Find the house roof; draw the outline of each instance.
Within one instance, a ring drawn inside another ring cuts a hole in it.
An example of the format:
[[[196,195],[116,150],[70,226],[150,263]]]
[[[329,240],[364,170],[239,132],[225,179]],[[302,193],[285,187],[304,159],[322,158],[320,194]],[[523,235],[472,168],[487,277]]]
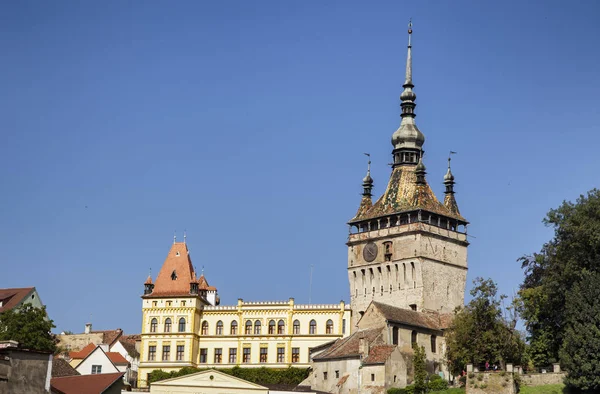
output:
[[[90,394],[99,394],[103,393],[114,384],[122,381],[123,372],[118,373],[98,374],[73,376],[57,377],[51,379],[52,392],[59,394],[79,394],[83,393]]]
[[[115,370],[119,370],[118,369],[115,364],[116,364],[113,360],[109,354],[110,353],[118,354],[121,358],[117,358],[117,356],[112,356],[116,359],[121,360],[125,360],[126,363],[128,363],[119,352],[105,352],[102,348],[102,347],[98,345],[84,358],[83,359],[76,367],[77,368],[83,364],[87,358],[91,356],[93,353],[98,352],[98,351],[103,353],[109,361],[114,366]],[[123,364],[120,361],[119,364]]]
[[[396,347],[397,346],[391,345],[378,345],[370,348],[368,356],[363,360],[363,365],[384,364],[389,357]]]
[[[97,345],[93,344],[94,343],[90,343],[87,345],[79,351],[75,351],[69,352],[69,356],[74,359],[84,359],[96,349]]]
[[[152,293],[143,297],[178,296],[190,296],[190,283],[195,280],[195,273],[186,243],[179,243],[173,244],[168,254],[156,279]]]
[[[105,352],[105,353],[110,360],[116,365],[126,364],[130,364],[129,363],[120,353],[116,352]]]
[[[18,288],[0,289],[0,300],[1,304],[0,309],[0,313],[12,309],[20,303],[35,290],[35,287],[28,287],[26,288]]]
[[[52,361],[52,377],[75,376],[80,375],[65,359],[54,357]]]
[[[109,346],[109,347],[113,345],[120,338],[123,333],[122,329],[118,328],[114,330],[94,330],[90,332],[93,333],[99,333],[103,335],[103,341],[102,343],[110,345]]]
[[[366,339],[369,344],[375,342],[380,337],[383,327],[376,328],[366,329],[357,331],[346,338],[338,339],[329,349],[324,351],[313,358],[313,360],[317,361],[344,358],[353,358],[361,356],[359,347],[361,338]]]
[[[407,309],[392,306],[374,301],[370,304],[379,310],[387,321],[418,327],[436,330],[442,330],[448,327],[449,321],[452,321],[446,316],[452,314],[440,314],[436,312],[419,312]]]

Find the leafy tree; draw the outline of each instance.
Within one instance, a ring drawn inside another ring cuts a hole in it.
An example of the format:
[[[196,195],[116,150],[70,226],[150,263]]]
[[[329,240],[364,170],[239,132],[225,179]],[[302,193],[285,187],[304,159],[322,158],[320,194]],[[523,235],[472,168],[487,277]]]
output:
[[[581,275],[581,279],[567,296],[566,300],[569,308],[566,314],[567,320],[565,328],[564,339],[559,353],[562,365],[568,372],[565,382],[568,386],[585,391],[596,392],[600,391],[600,273],[596,272],[584,271]]]
[[[24,305],[11,309],[0,314],[0,340],[11,340],[18,341],[23,348],[41,351],[46,351],[54,353],[56,349],[56,338],[50,331],[55,327],[52,320],[48,319],[45,306],[41,308],[36,308],[29,304]]]
[[[417,394],[425,393],[427,385],[425,380],[427,376],[426,365],[426,359],[425,350],[423,346],[419,346],[415,343],[413,346],[414,355],[413,353],[414,382],[414,393]]]
[[[508,362],[520,364],[524,361],[525,344],[520,334],[515,328],[517,319],[514,307],[506,308],[513,313],[510,318],[504,317],[501,305],[506,296],[497,294],[497,284],[490,279],[477,278],[473,282],[474,286],[470,293],[473,298],[464,308],[457,308],[452,324],[446,335],[446,356],[451,374],[458,376],[466,368],[466,364],[482,365],[488,362],[503,365]]]
[[[521,302],[520,312],[525,320],[530,346],[529,353],[534,364],[540,366],[560,361],[573,379],[570,380],[573,386],[583,388],[593,386],[595,381],[594,375],[586,369],[584,359],[578,365],[569,357],[577,353],[575,349],[582,347],[592,349],[600,339],[600,333],[597,328],[584,335],[577,334],[575,338],[569,338],[579,329],[583,329],[578,323],[580,310],[594,310],[596,300],[592,298],[583,298],[575,299],[571,293],[572,289],[578,289],[579,293],[583,292],[581,285],[582,281],[593,282],[595,278],[594,274],[600,273],[600,190],[593,189],[573,202],[564,202],[556,209],[550,210],[543,222],[546,226],[554,228],[554,237],[542,247],[540,252],[531,256],[524,256],[520,260],[525,271],[525,278],[519,292]],[[578,310],[573,310],[576,304]]]

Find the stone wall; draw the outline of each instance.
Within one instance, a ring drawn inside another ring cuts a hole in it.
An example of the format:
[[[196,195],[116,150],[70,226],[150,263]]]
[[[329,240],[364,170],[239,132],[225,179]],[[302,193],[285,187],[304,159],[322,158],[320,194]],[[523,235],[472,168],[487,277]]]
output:
[[[46,389],[49,384],[50,374],[49,365],[51,358],[51,354],[32,351],[27,351],[16,349],[4,349],[0,351],[0,393],[22,394],[41,393],[48,392]]]
[[[499,394],[516,394],[517,392],[512,373],[506,372],[469,372],[467,375],[466,394],[486,394],[490,393]]]
[[[547,373],[525,374],[521,375],[521,379],[522,385],[529,386],[537,386],[553,384],[562,384],[566,374],[562,372],[558,373]]]

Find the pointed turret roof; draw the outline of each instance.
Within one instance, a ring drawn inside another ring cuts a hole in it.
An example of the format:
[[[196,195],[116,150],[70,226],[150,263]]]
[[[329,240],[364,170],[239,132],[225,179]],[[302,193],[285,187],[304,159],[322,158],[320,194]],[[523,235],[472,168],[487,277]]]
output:
[[[403,86],[404,90],[400,96],[402,103],[401,125],[392,136],[394,162],[391,176],[386,189],[382,196],[373,204],[371,204],[371,196],[367,200],[363,199],[356,215],[349,223],[355,223],[363,220],[411,211],[422,210],[466,222],[457,210],[450,209],[438,200],[425,178],[425,167],[422,160],[423,153],[422,149],[425,139],[424,135],[416,126],[414,114],[416,95],[413,91],[414,86],[412,78],[412,23],[410,23],[408,33],[409,37],[406,70],[406,78]]]
[[[180,242],[173,243],[169,252],[155,281],[153,292],[145,297],[164,296],[190,296],[190,283],[193,279],[195,274],[187,246],[184,242]]]

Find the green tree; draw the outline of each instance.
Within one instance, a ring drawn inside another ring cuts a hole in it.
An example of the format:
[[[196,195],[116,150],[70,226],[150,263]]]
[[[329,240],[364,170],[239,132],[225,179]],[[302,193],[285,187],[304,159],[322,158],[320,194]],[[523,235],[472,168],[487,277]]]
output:
[[[497,294],[497,284],[490,279],[477,278],[473,282],[474,286],[470,293],[473,298],[465,307],[456,309],[453,321],[446,334],[446,356],[451,374],[458,376],[465,369],[467,364],[481,365],[487,362],[503,365],[508,362],[520,364],[524,361],[525,345],[520,333],[515,329],[517,318],[515,307],[506,308],[513,314],[509,317],[505,317],[503,313],[502,302],[507,296]]]
[[[593,335],[577,336],[574,343],[570,338],[577,326],[578,312],[574,310],[573,305],[578,305],[578,310],[593,310],[596,300],[592,298],[576,299],[571,295],[572,289],[581,289],[581,281],[594,281],[593,273],[600,273],[600,190],[593,189],[573,202],[564,202],[556,209],[550,210],[543,222],[554,230],[554,237],[542,247],[540,252],[530,256],[524,256],[520,260],[525,271],[525,277],[519,292],[521,303],[520,312],[525,321],[530,347],[529,352],[533,363],[539,366],[559,361],[564,364],[570,376],[577,378],[571,380],[572,386],[581,388],[590,387],[595,380],[593,374],[584,367],[585,363],[572,363],[568,355],[573,354],[574,348],[587,346],[591,349],[600,339],[600,333],[597,328],[591,331]],[[586,306],[581,305],[582,301]]]
[[[420,394],[425,392],[427,387],[426,382],[427,373],[426,368],[426,359],[425,350],[423,346],[419,346],[415,343],[413,346],[414,355],[413,353],[414,382],[414,394]]]
[[[559,353],[562,365],[568,372],[565,382],[568,386],[584,391],[595,392],[600,392],[600,272],[582,271],[580,282],[576,283],[571,291],[567,296],[566,300],[569,307],[566,313],[566,323],[563,342]]]
[[[56,342],[55,337],[50,331],[55,327],[52,320],[48,319],[45,306],[38,308],[34,307],[29,304],[24,305],[11,309],[0,314],[0,340],[11,340],[18,341],[23,348],[41,351],[48,351],[54,353],[56,350]]]

